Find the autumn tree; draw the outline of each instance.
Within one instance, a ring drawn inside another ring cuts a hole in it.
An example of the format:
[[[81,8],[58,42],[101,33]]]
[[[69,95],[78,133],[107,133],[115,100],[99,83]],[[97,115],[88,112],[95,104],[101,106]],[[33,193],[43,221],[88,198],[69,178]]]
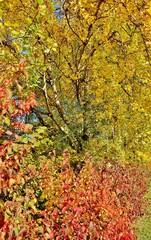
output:
[[[120,156],[120,158],[145,159],[149,159],[150,133],[150,106],[151,96],[150,73],[151,68],[150,51],[150,41],[151,37],[150,27],[151,7],[148,1],[142,0],[132,0],[128,1],[120,0],[93,1],[89,0],[54,1],[42,0],[34,0],[30,1],[18,0],[14,2],[9,0],[5,1],[1,1],[1,32],[0,39],[1,43],[2,55],[6,62],[11,62],[15,65],[22,55],[26,61],[27,69],[27,73],[24,77],[24,81],[19,83],[19,87],[24,88],[24,82],[35,91],[39,103],[39,107],[35,107],[33,111],[39,121],[38,124],[47,128],[56,145],[63,148],[68,144],[78,152],[85,148],[90,149],[97,146],[102,152],[112,156]]]

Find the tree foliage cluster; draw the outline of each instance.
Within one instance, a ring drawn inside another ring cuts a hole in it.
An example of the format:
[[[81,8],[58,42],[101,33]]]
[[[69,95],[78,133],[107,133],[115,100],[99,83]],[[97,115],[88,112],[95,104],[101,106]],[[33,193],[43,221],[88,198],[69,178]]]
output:
[[[2,19],[0,24],[2,29],[0,38],[2,51],[1,54],[5,62],[12,62],[15,66],[22,57],[26,63],[27,71],[24,75],[24,81],[18,83],[19,88],[32,88],[36,94],[39,107],[33,109],[33,115],[37,119],[37,123],[47,128],[57,147],[62,149],[69,145],[73,149],[78,152],[87,148],[92,150],[96,144],[102,154],[106,153],[112,157],[114,156],[125,159],[138,159],[146,161],[150,156],[150,116],[151,94],[150,75],[151,67],[150,52],[151,40],[150,23],[151,7],[149,2],[144,0],[135,0],[81,1],[82,0],[62,1],[33,0],[24,1],[18,0],[14,2],[8,0],[0,2]]]

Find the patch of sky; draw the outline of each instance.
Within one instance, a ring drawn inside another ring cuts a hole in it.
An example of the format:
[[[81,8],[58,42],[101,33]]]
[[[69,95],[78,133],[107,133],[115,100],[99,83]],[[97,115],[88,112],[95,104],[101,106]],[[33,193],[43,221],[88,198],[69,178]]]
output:
[[[55,15],[57,15],[59,21],[62,19],[64,14],[63,11],[60,6],[56,3],[57,4],[54,4],[55,10]],[[58,1],[54,1],[54,3],[57,2]]]

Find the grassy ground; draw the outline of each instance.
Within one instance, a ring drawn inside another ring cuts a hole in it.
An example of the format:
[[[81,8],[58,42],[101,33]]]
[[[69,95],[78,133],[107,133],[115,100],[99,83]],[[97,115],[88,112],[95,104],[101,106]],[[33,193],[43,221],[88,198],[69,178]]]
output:
[[[138,227],[138,240],[151,240],[151,205],[147,208],[148,212],[147,216],[145,216],[139,219],[136,224],[136,227]],[[148,192],[145,197],[145,198],[149,199],[149,200],[151,204],[151,185],[150,183],[150,187]]]

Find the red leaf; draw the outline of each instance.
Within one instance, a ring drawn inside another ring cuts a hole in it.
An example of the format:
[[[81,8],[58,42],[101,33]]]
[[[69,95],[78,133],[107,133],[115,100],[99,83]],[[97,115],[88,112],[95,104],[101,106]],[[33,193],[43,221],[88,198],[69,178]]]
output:
[[[0,227],[1,229],[4,225],[4,215],[1,211],[0,213]]]

